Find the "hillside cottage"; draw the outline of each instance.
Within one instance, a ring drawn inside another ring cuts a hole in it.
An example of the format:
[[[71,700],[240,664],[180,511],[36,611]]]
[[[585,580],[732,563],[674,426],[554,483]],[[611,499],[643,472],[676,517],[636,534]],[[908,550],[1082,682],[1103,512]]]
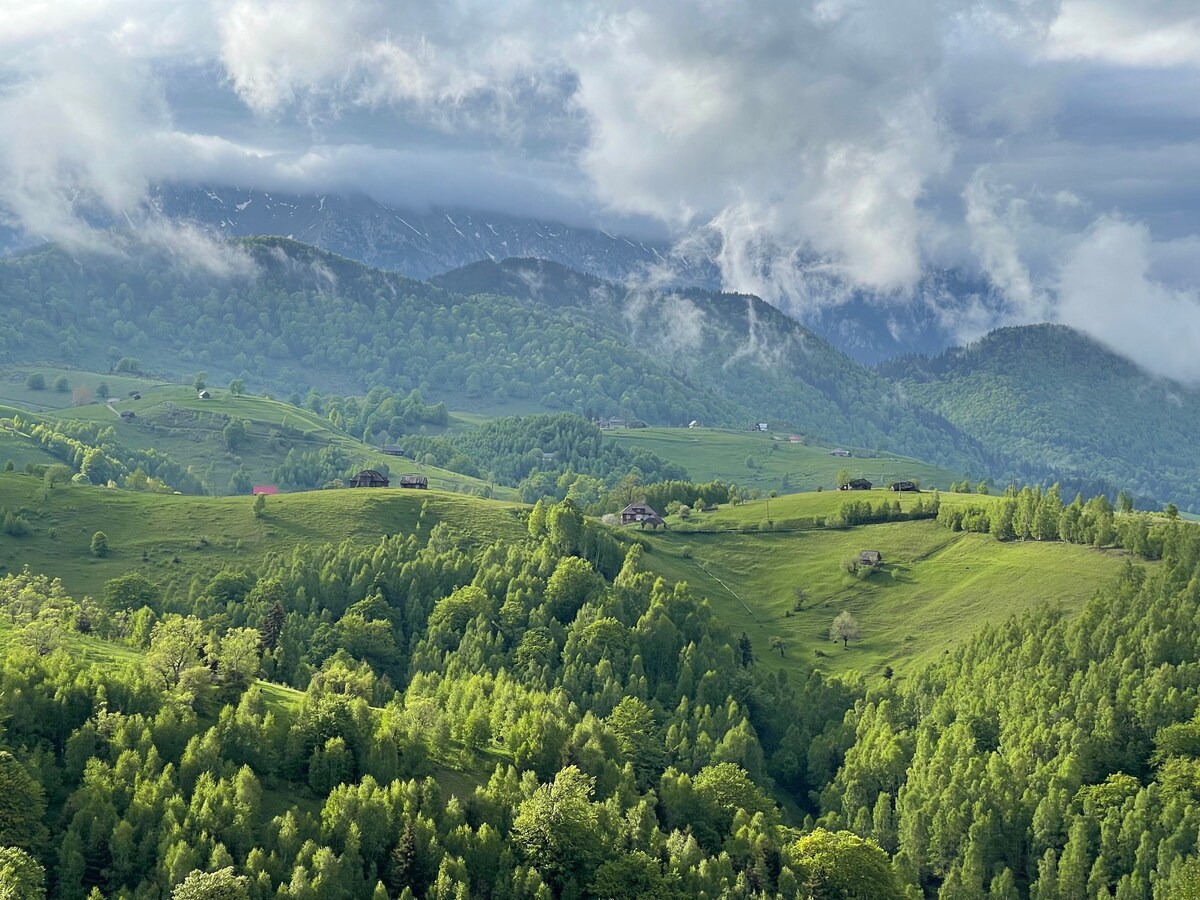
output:
[[[919,490],[916,484],[912,481],[906,481],[908,480],[894,482],[889,485],[890,490],[900,492],[918,492]]]
[[[211,395],[209,391],[203,389],[198,391],[198,399],[210,399]]]
[[[121,411],[119,415],[121,419],[127,422],[135,418],[135,413],[131,411]]]
[[[361,487],[366,488],[384,488],[388,487],[390,483],[388,478],[376,470],[368,469],[361,472],[350,480],[350,487],[357,488]]]
[[[688,423],[688,428],[691,429],[699,428],[701,423],[697,420],[693,420]]]
[[[382,446],[382,452],[386,455],[398,457],[403,457],[408,455],[405,449],[399,445],[391,444]]]
[[[830,452],[830,455],[835,457],[848,458],[852,455],[850,451],[842,449],[835,449]]]
[[[839,490],[870,490],[873,486],[871,482],[862,478],[855,478],[840,486]]]
[[[883,561],[880,551],[874,550],[861,550],[859,556],[858,561],[860,565],[868,566],[872,568],[877,568],[881,566]]]
[[[275,495],[279,493],[277,486],[271,485],[254,485],[252,488],[252,495]]]
[[[428,489],[428,479],[426,475],[412,474],[407,474],[400,477],[399,487],[403,489]]]
[[[621,524],[639,523],[651,518],[658,519],[661,523],[661,517],[650,507],[644,501],[637,503],[633,503],[627,506],[621,513]]]

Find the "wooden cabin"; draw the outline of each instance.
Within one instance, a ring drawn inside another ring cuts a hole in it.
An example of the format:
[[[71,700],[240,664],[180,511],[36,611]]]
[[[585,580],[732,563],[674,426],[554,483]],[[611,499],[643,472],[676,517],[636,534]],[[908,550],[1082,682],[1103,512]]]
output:
[[[889,485],[889,490],[900,492],[919,492],[919,489],[913,481],[906,481],[908,480],[894,482]]]
[[[350,487],[380,488],[384,488],[388,487],[390,483],[388,478],[376,470],[368,469],[361,472],[350,480]]]
[[[406,489],[428,489],[428,480],[427,476],[418,474],[408,474],[401,476],[398,487]]]
[[[877,568],[881,566],[883,562],[881,553],[877,550],[862,550],[859,554],[858,561],[860,565],[869,566],[873,568]]]
[[[198,399],[210,399],[211,395],[209,391],[203,389],[198,391]]]
[[[650,507],[643,501],[637,503],[633,503],[624,508],[621,513],[621,524],[639,523],[652,518],[661,520],[661,517]]]
[[[870,490],[873,486],[872,482],[862,478],[855,478],[840,486],[839,490]]]
[[[843,449],[835,449],[830,452],[831,456],[842,458],[848,458],[852,455],[850,451]]]

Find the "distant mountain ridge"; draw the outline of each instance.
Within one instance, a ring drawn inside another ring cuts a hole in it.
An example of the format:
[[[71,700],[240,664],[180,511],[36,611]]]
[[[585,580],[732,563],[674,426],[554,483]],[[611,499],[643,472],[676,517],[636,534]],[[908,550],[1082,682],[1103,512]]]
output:
[[[965,347],[954,348],[934,358],[912,357],[894,360],[879,368],[915,401],[940,414],[991,448],[1033,464],[1091,473],[1145,497],[1172,500],[1191,510],[1200,509],[1200,487],[1195,476],[1200,464],[1200,390],[1151,375],[1089,337],[1066,326],[1043,324],[1000,329]]]
[[[518,258],[539,258],[613,282],[657,282],[668,271],[672,287],[722,290],[721,271],[713,257],[694,252],[680,256],[670,242],[635,239],[594,228],[576,227],[538,218],[461,208],[414,209],[381,203],[366,196],[300,195],[243,188],[164,185],[155,188],[151,197],[156,208],[170,219],[187,220],[224,237],[272,235],[292,238],[367,264],[424,280],[479,261]],[[793,309],[796,319],[857,361],[868,364],[906,353],[934,354],[955,343],[951,321],[955,307],[968,302],[987,305],[995,300],[986,284],[951,271],[929,271],[906,298],[885,298],[851,288],[834,277],[821,289],[840,298]]]

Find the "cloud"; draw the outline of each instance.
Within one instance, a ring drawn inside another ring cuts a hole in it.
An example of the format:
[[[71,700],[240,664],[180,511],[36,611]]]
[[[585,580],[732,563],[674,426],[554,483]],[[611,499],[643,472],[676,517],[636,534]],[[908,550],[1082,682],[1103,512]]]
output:
[[[1146,267],[1136,297],[1191,297],[1200,203],[1200,16],[1193,0],[761,0],[748,4],[684,1],[566,4],[541,0],[469,0],[423,4],[370,0],[31,0],[0,6],[0,218],[35,235],[82,243],[97,241],[95,225],[116,220],[187,247],[191,238],[156,222],[146,199],[149,185],[164,181],[250,185],[273,190],[363,192],[394,205],[465,205],[586,223],[603,216],[628,216],[677,238],[682,256],[719,272],[725,288],[756,293],[797,315],[863,298],[892,318],[920,303],[961,334],[998,324],[1053,317],[1057,295],[1081,281],[1068,264],[1101,238],[1104,222],[1141,223]],[[986,282],[963,298],[929,286],[939,268]],[[1180,310],[1147,300],[1151,314]]]
[[[1058,319],[1122,353],[1150,372],[1189,382],[1200,382],[1200,362],[1194,350],[1200,343],[1200,291],[1173,288],[1156,279],[1151,269],[1155,248],[1149,231],[1144,225],[1115,216],[1102,216],[1094,223],[1065,262],[1058,279]]]
[[[1192,0],[1138,0],[1137,4],[1123,0],[1063,0],[1060,12],[1048,30],[1045,52],[1051,59],[1081,59],[1100,60],[1126,66],[1171,67],[1200,65],[1200,12]]]

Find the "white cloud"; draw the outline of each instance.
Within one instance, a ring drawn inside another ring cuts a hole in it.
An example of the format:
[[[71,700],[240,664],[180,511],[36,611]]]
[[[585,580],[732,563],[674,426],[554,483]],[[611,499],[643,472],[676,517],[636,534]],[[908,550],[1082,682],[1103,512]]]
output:
[[[970,330],[1051,316],[1055,289],[1073,288],[1064,315],[1078,309],[1082,277],[1069,265],[1118,225],[1145,229],[1143,276],[1129,296],[1144,299],[1145,315],[1182,314],[1162,299],[1192,296],[1200,168],[1195,152],[1200,91],[1200,11],[1192,0],[785,0],[575,4],[528,0],[469,0],[423,4],[370,0],[30,0],[0,6],[0,217],[42,236],[91,240],[86,217],[122,217],[142,228],[147,185],[164,180],[252,184],[272,189],[364,191],[394,204],[452,203],[581,220],[609,212],[652,217],[695,252],[718,263],[726,288],[753,291],[792,311],[838,304],[866,289],[878,305],[927,302],[942,320]],[[981,271],[1006,301],[997,308],[976,298],[951,303],[913,288],[932,265]],[[1094,210],[1121,210],[1089,228]]]
[[[1166,67],[1200,65],[1200,8],[1191,0],[1063,0],[1059,14],[1048,29],[1045,52],[1051,59],[1090,59],[1130,66]]]
[[[1088,334],[1152,372],[1185,381],[1200,382],[1200,361],[1194,349],[1200,345],[1200,295],[1194,286],[1190,289],[1173,288],[1156,279],[1152,271],[1154,244],[1146,226],[1114,216],[1103,216],[1094,223],[1065,262],[1058,280],[1058,320]]]

